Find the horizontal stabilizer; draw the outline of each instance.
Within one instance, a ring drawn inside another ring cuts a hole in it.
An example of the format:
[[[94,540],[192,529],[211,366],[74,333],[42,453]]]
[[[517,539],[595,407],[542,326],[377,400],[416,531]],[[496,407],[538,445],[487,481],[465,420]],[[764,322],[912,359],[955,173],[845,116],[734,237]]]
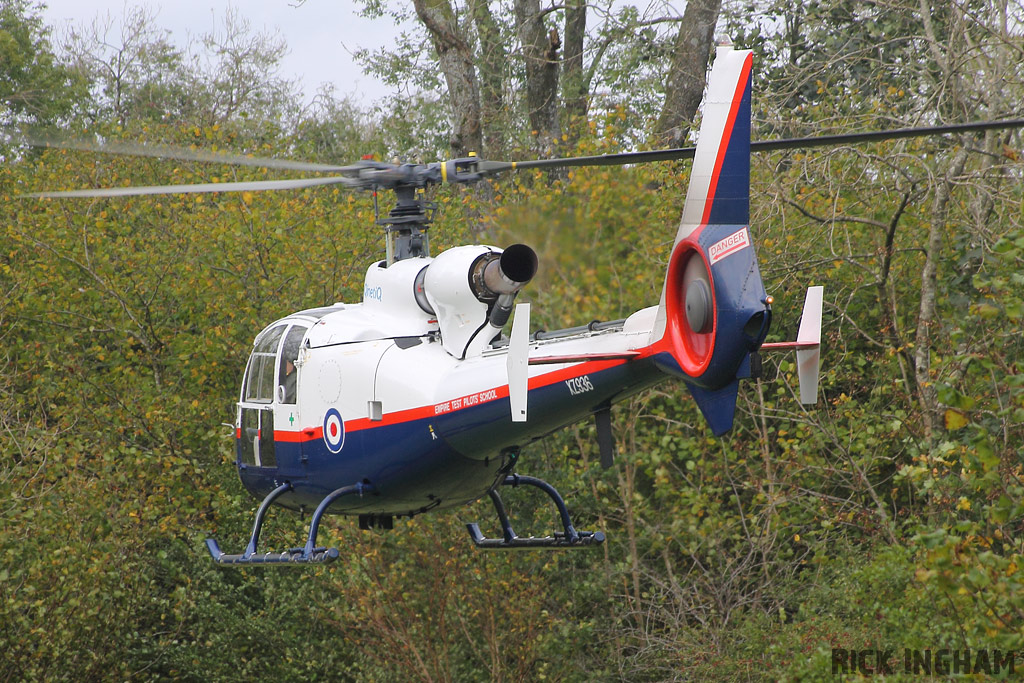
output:
[[[804,348],[797,348],[797,363],[801,404],[816,404],[820,369],[820,345],[823,299],[823,286],[808,287],[801,323],[796,341]]]

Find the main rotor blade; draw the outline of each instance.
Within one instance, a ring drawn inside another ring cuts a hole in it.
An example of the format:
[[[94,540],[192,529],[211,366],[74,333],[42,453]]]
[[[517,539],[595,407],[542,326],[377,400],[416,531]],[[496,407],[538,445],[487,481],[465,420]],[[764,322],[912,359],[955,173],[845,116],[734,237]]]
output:
[[[79,140],[57,141],[34,139],[26,142],[36,146],[50,146],[89,151],[232,164],[288,170],[323,171],[343,174],[323,178],[154,186],[34,193],[28,197],[99,197],[224,192],[281,190],[340,184],[359,189],[388,188],[421,188],[437,182],[472,183],[483,177],[514,170],[620,165],[693,158],[695,151],[694,147],[588,156],[508,162],[469,158],[428,165],[404,164],[400,165],[366,161],[346,166],[339,166],[211,152],[203,150],[184,150],[160,145],[152,146],[123,143],[99,144]],[[879,131],[750,142],[751,152],[758,152],[855,144],[887,140],[1024,127],[1024,119],[1003,120]]]
[[[695,147],[684,147],[650,151],[617,153],[613,154],[550,159],[543,159],[514,162],[486,162],[487,166],[482,165],[484,173],[517,170],[593,166],[603,166],[675,160],[690,158],[694,157]]]
[[[1024,118],[997,121],[977,122],[939,126],[905,128],[886,131],[879,131],[759,141],[751,142],[751,152],[763,152],[790,149],[845,145],[887,140],[992,130],[1018,128],[1024,127]]]
[[[22,139],[23,143],[33,147],[65,149],[117,155],[148,157],[264,168],[313,172],[343,172],[351,167],[253,156],[226,152],[219,152],[201,149],[192,149],[158,144],[154,145],[119,142],[106,142],[102,143],[81,139],[62,139],[54,137],[30,135]]]
[[[343,176],[332,176],[323,178],[314,178],[218,183],[188,184],[128,187],[31,193],[22,196],[35,198],[108,197],[228,192],[261,191],[297,189],[334,184],[343,184],[355,187],[362,187],[362,182]]]
[[[854,144],[895,139],[1024,127],[1024,118],[998,121],[978,122],[940,126],[906,128],[893,130],[756,141],[751,142],[751,152],[766,152],[780,150]],[[603,155],[533,160],[514,162],[480,161],[480,173],[484,175],[514,170],[592,166],[605,166],[685,159],[694,157],[695,146],[652,151],[630,152]]]

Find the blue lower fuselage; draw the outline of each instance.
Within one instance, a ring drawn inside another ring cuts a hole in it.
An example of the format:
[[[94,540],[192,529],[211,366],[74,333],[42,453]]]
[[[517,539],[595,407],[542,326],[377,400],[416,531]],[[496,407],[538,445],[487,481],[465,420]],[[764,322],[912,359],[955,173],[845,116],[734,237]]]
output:
[[[484,496],[518,455],[520,448],[667,378],[650,360],[587,362],[572,366],[570,373],[560,373],[558,380],[529,390],[529,421],[512,423],[507,392],[499,398],[455,410],[395,422],[383,421],[346,431],[342,449],[332,453],[321,433],[299,440],[274,440],[274,467],[261,467],[242,462],[243,437],[238,439],[238,468],[243,485],[259,499],[284,482],[290,483],[294,489],[277,501],[288,508],[312,510],[330,491],[360,482],[373,484],[373,495],[340,498],[330,509],[331,513],[367,515],[415,515],[429,510],[463,505]]]

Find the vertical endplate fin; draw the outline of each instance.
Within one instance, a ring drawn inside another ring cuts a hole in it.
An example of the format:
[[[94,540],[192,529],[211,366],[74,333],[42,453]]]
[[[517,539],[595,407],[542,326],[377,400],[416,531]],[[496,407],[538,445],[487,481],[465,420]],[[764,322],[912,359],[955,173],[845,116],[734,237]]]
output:
[[[820,346],[823,299],[823,286],[814,286],[808,288],[797,338],[797,365],[801,404],[814,404],[817,400],[817,391],[819,380],[821,352]]]

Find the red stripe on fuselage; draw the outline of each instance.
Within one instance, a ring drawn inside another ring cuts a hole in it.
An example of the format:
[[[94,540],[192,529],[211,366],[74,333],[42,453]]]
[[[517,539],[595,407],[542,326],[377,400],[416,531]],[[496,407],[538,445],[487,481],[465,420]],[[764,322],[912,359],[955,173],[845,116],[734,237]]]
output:
[[[731,104],[730,111],[719,147],[713,174],[709,184],[708,194],[701,223],[708,224],[715,197],[720,174],[731,139],[734,126],[739,108],[743,98],[751,72],[752,62],[752,55],[747,55]]]
[[[309,428],[299,431],[291,431],[275,430],[274,437],[276,441],[280,441],[294,443],[300,443],[311,440],[323,438],[323,427],[317,427],[315,428]]]
[[[508,385],[502,385],[481,391],[449,401],[384,414],[382,420],[374,421],[364,417],[345,421],[345,429],[347,433],[419,420],[444,415],[449,415],[493,401],[508,397]],[[530,391],[595,372],[626,364],[627,360],[610,360],[585,362],[568,368],[530,378],[528,386]],[[322,426],[297,431],[275,430],[275,440],[293,443],[300,443],[324,438]],[[494,396],[485,400],[463,405],[459,408],[450,408],[439,412],[437,407],[471,397],[490,393],[494,391]]]

